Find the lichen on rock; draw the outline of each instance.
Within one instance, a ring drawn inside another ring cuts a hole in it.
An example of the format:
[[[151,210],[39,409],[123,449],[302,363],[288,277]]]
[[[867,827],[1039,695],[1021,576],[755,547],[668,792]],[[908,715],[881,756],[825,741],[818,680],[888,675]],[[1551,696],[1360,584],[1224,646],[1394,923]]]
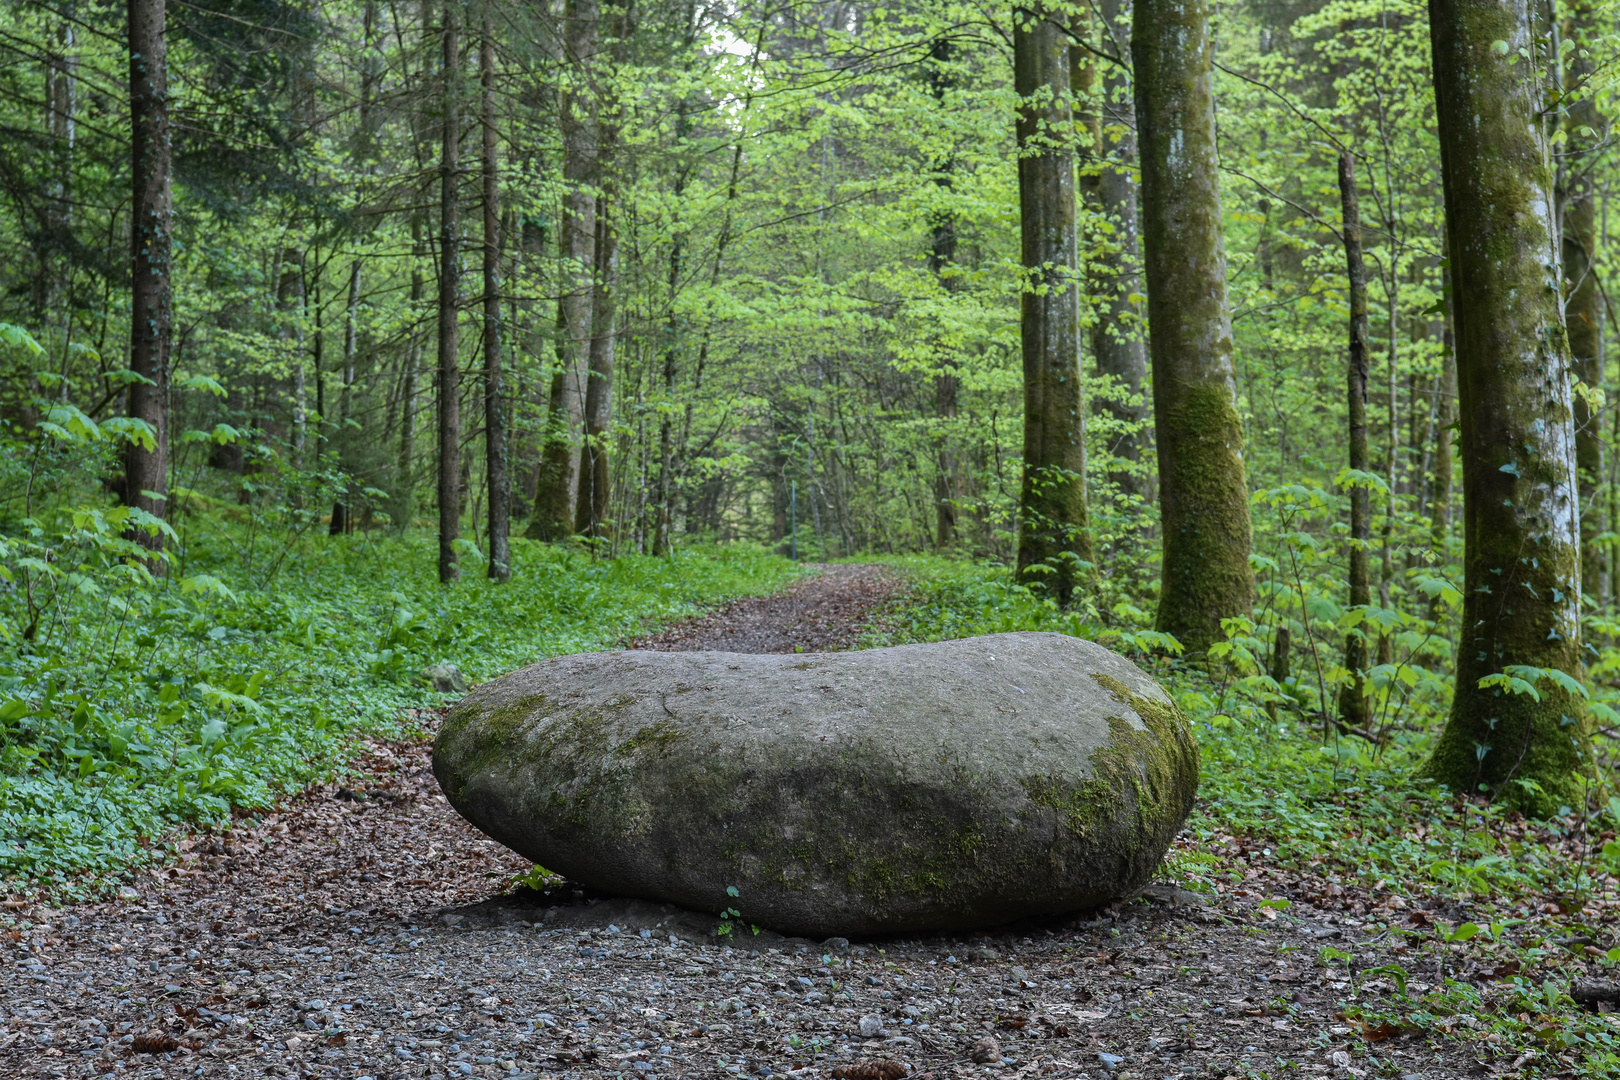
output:
[[[975,927],[1093,907],[1145,886],[1192,805],[1199,759],[1189,729],[1168,695],[1135,666],[1095,644],[1055,634],[1022,633],[813,657],[693,653],[600,653],[544,661],[481,687],[453,707],[435,745],[434,770],[451,803],[480,829],[540,864],[604,890],[711,911],[740,910],[746,920],[784,932],[820,936]]]

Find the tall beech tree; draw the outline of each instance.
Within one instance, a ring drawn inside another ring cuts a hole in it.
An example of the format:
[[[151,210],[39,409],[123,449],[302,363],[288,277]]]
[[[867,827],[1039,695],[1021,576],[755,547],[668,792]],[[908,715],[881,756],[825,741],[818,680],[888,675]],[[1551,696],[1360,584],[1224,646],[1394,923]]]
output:
[[[496,119],[496,52],[491,10],[486,0],[480,42],[482,156],[481,161],[483,242],[482,246],[484,362],[483,376],[488,512],[489,578],[502,582],[510,579],[510,484],[502,379],[501,222],[499,212],[499,173]]]
[[[444,0],[442,34],[442,124],[439,172],[440,194],[437,402],[438,450],[437,492],[439,513],[438,554],[439,579],[446,583],[459,579],[459,554],[455,546],[460,537],[461,499],[460,477],[461,451],[459,335],[460,233],[459,163],[460,149],[460,21],[462,0]]]
[[[959,483],[956,455],[948,439],[942,433],[937,441],[935,489],[935,547],[945,549],[955,544],[957,536],[957,491]],[[955,266],[957,241],[955,217],[948,208],[935,208],[930,214],[928,269],[947,294],[955,290],[959,275]],[[941,350],[941,370],[935,380],[935,417],[944,424],[957,416],[959,384],[958,363],[948,350]],[[941,36],[932,46],[926,72],[929,89],[935,102],[943,106],[952,82],[949,67],[952,52],[950,37]],[[943,192],[952,191],[952,159],[947,155],[936,163],[935,185]]]
[[[1097,312],[1090,328],[1089,342],[1097,373],[1114,379],[1120,392],[1096,396],[1094,408],[1107,412],[1120,426],[1109,442],[1110,454],[1121,463],[1137,463],[1150,442],[1145,426],[1150,414],[1146,402],[1139,400],[1147,381],[1147,350],[1140,307],[1140,252],[1136,138],[1127,113],[1131,106],[1130,75],[1123,62],[1125,9],[1119,0],[1106,0],[1098,6],[1098,51],[1120,58],[1120,63],[1104,62],[1092,109],[1092,161],[1082,181],[1089,189],[1098,226],[1089,238],[1087,289]],[[1110,477],[1121,490],[1146,498],[1152,490],[1151,478],[1140,470],[1127,467],[1114,470]],[[1083,49],[1071,48],[1071,65]],[[1085,60],[1093,68],[1100,66],[1091,54]]]
[[[1565,318],[1575,378],[1590,388],[1600,387],[1603,375],[1604,305],[1595,257],[1598,240],[1598,210],[1594,172],[1599,164],[1597,154],[1604,144],[1605,122],[1592,97],[1592,70],[1586,40],[1594,27],[1591,3],[1580,0],[1572,6],[1569,28],[1576,48],[1571,51],[1566,71],[1569,104],[1564,119],[1567,152],[1560,157],[1558,195],[1562,225],[1561,248],[1564,271]],[[1601,418],[1586,395],[1577,395],[1574,402],[1576,465],[1582,515],[1581,520],[1583,594],[1598,595],[1601,591],[1602,552],[1595,541],[1604,524],[1595,501],[1603,472]]]
[[[132,436],[124,453],[123,497],[126,505],[165,518],[168,486],[168,429],[170,362],[173,323],[171,145],[167,65],[165,0],[128,0],[129,79],[131,128],[131,197],[130,370],[135,377],[127,389],[128,416],[144,425],[146,430]],[[140,528],[133,535],[153,550],[162,549],[162,533]]]
[[[1341,232],[1346,261],[1349,302],[1349,330],[1347,351],[1347,393],[1349,494],[1349,605],[1354,608],[1371,604],[1370,569],[1371,513],[1368,470],[1370,462],[1367,411],[1369,372],[1369,320],[1355,156],[1347,150],[1339,154],[1338,169],[1342,221]],[[1368,651],[1364,631],[1357,625],[1346,634],[1344,664],[1351,681],[1341,688],[1337,702],[1339,723],[1347,728],[1366,731],[1370,708],[1365,694]]]
[[[1024,276],[1020,305],[1024,392],[1024,461],[1019,513],[1018,576],[1048,587],[1060,603],[1067,603],[1093,554],[1086,506],[1084,419],[1078,345],[1079,280],[1077,264],[1073,142],[1066,18],[1040,5],[1014,9],[1015,89],[1019,98],[1017,122],[1021,251]]]
[[[598,0],[568,0],[563,21],[563,86],[559,94],[558,125],[561,136],[564,191],[560,201],[559,256],[562,279],[558,296],[555,335],[556,364],[551,375],[548,412],[535,504],[526,535],[534,539],[558,541],[574,533],[573,504],[577,476],[569,431],[583,418],[581,361],[590,338],[595,229],[593,96],[589,84],[589,69],[597,47],[599,11]]]
[[[607,17],[611,39],[610,68],[599,72],[598,111],[595,170],[600,188],[595,218],[594,271],[591,300],[591,326],[575,520],[576,532],[599,540],[607,537],[611,492],[609,445],[611,436],[618,283],[618,218],[622,189],[619,154],[624,105],[615,89],[620,67],[628,60],[630,39],[635,29],[635,0],[622,0],[610,6]]]
[[[1133,83],[1142,179],[1141,197],[1163,552],[1156,626],[1176,636],[1189,653],[1200,653],[1223,638],[1222,619],[1250,614],[1255,589],[1249,562],[1251,531],[1227,289],[1212,86],[1212,47],[1207,0],[1135,0],[1132,37]]]
[[[1538,7],[1525,0],[1430,0],[1431,36],[1455,323],[1463,493],[1463,604],[1453,709],[1424,771],[1461,792],[1485,790],[1542,810],[1581,802],[1580,775],[1591,768],[1591,746],[1582,696],[1572,691],[1579,662],[1581,580],[1571,360],[1555,270],[1560,265],[1554,168],[1545,115],[1548,106],[1542,65],[1517,61],[1546,44],[1536,25]]]

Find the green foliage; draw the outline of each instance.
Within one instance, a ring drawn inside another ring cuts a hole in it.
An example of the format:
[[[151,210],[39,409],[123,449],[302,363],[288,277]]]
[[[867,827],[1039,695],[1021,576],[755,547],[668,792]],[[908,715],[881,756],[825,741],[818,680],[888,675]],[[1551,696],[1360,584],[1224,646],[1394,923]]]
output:
[[[1397,712],[1403,722],[1381,721],[1382,743],[1347,737],[1320,726],[1320,695],[1309,686],[1279,685],[1253,672],[1265,651],[1251,619],[1228,620],[1228,648],[1217,665],[1187,666],[1169,650],[1134,640],[1144,614],[1121,606],[1087,621],[1013,585],[1003,569],[917,557],[893,560],[911,575],[918,593],[881,619],[867,637],[873,645],[977,633],[1028,630],[1082,633],[1129,654],[1169,688],[1195,728],[1203,757],[1199,804],[1188,824],[1191,843],[1173,849],[1164,868],[1171,880],[1200,891],[1241,888],[1256,862],[1366,895],[1396,895],[1406,904],[1466,905],[1471,917],[1453,923],[1398,920],[1395,908],[1368,912],[1365,937],[1398,941],[1414,959],[1362,969],[1348,947],[1323,946],[1317,957],[1324,967],[1341,968],[1350,987],[1340,1005],[1344,1016],[1381,1040],[1402,1029],[1473,1038],[1489,1036],[1515,1053],[1534,1048],[1573,1055],[1582,1076],[1620,1077],[1620,1041],[1606,1021],[1575,1006],[1565,991],[1586,956],[1557,946],[1555,938],[1580,942],[1605,935],[1581,914],[1597,899],[1612,905],[1620,875],[1620,795],[1583,810],[1567,808],[1560,817],[1535,830],[1503,802],[1451,797],[1414,778],[1437,736],[1449,694],[1441,671],[1407,661],[1371,690],[1380,713]],[[1267,567],[1275,576],[1271,608],[1287,603],[1294,631],[1325,651],[1341,636],[1345,613],[1314,588],[1314,548],[1280,527],[1298,520],[1286,515],[1263,519],[1284,560]],[[1436,630],[1375,609],[1347,624],[1377,626],[1415,655]],[[1495,988],[1430,974],[1443,964],[1450,972],[1467,965],[1503,973]],[[1389,1008],[1370,1008],[1355,989],[1377,979],[1390,984]],[[1265,898],[1260,909],[1291,914],[1298,896]],[[1283,500],[1331,506],[1331,496],[1300,491]],[[1620,965],[1620,950],[1586,949],[1607,966]],[[1545,672],[1504,672],[1532,689]],[[1234,857],[1228,841],[1241,837],[1248,858]],[[1441,584],[1426,593],[1441,598],[1450,588]],[[1290,550],[1298,562],[1285,578]]]
[[[308,528],[318,517],[301,498],[321,478],[270,471],[288,485],[245,510],[202,509],[213,501],[193,492],[178,530],[126,508],[73,500],[0,523],[0,872],[1,876],[79,888],[115,878],[129,863],[162,853],[150,847],[183,822],[217,826],[237,810],[264,806],[343,765],[360,733],[395,735],[418,729],[422,713],[443,701],[418,678],[430,663],[453,662],[478,681],[554,654],[608,647],[640,628],[742,593],[770,591],[792,576],[791,563],[748,547],[685,550],[663,559],[638,556],[604,562],[578,550],[515,542],[513,582],[499,586],[477,578],[447,591],[432,583],[435,550],[428,537],[371,533],[313,541]],[[154,574],[127,529],[166,529],[172,540],[165,573]],[[48,488],[61,479],[36,473],[33,479]],[[96,437],[83,431],[74,445],[91,447]]]

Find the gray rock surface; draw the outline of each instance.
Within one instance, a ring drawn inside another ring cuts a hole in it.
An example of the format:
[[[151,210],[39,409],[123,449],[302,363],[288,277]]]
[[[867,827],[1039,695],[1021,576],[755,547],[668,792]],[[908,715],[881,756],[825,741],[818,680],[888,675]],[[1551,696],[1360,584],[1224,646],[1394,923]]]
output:
[[[434,747],[434,773],[453,806],[477,827],[527,858],[600,890],[672,903],[807,938],[978,927],[1098,906],[1144,887],[1193,804],[1199,758],[1186,723],[1163,690],[1133,664],[1093,643],[1056,634],[1020,633],[848,653],[780,655],[627,651],[554,658],[484,684],[452,707]]]
[[[421,679],[436,691],[442,693],[465,693],[469,685],[465,676],[455,664],[442,663],[429,666],[420,673]]]

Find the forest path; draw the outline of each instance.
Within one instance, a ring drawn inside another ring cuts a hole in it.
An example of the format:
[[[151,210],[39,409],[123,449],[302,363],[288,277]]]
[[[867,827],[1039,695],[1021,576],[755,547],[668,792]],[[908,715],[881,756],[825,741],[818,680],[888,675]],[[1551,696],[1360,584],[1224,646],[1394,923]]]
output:
[[[677,623],[662,631],[637,638],[631,647],[661,651],[713,650],[763,654],[842,650],[854,647],[860,634],[884,605],[905,589],[904,579],[890,568],[874,564],[822,564],[778,594],[741,599],[698,618]]]
[[[590,897],[566,885],[547,889],[542,899],[501,899],[507,881],[528,864],[465,824],[437,790],[426,741],[370,745],[348,781],[311,790],[223,834],[185,841],[177,863],[143,876],[123,899],[56,909],[8,901],[15,924],[0,973],[0,1076],[94,1077],[571,1078],[828,1077],[835,1066],[897,1059],[923,1078],[1148,1080],[1290,1075],[1458,1077],[1476,1066],[1458,1044],[1375,1031],[1371,1042],[1333,1015],[1351,987],[1315,957],[1324,942],[1354,953],[1363,969],[1385,962],[1388,946],[1354,917],[1297,905],[1288,912],[1258,908],[1261,897],[1291,890],[1268,871],[1210,898],[1163,886],[1090,918],[1019,925],[970,936],[828,944],[744,934],[734,948],[714,943],[714,919],[647,903]],[[845,647],[904,583],[883,567],[829,566],[773,597],[748,599],[638,641],[646,647],[786,651]],[[1389,985],[1364,979],[1359,990],[1368,1009],[1387,1002]]]

